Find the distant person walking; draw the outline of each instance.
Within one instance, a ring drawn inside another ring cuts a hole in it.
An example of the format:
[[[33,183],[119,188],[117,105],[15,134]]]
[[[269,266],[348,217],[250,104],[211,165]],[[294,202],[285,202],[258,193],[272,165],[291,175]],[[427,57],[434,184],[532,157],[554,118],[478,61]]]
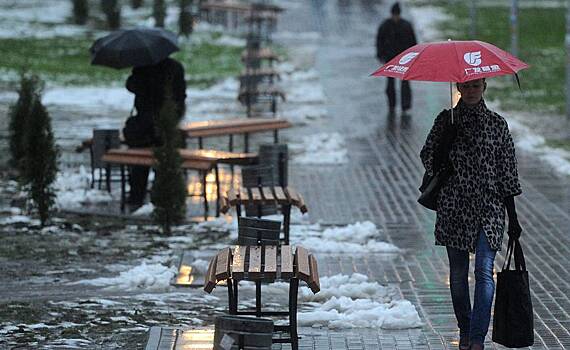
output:
[[[400,53],[417,43],[415,34],[412,25],[407,21],[400,17],[401,10],[398,1],[391,7],[391,17],[383,22],[379,27],[376,40],[377,57],[381,63],[386,63]],[[402,79],[401,86],[401,107],[404,114],[411,108],[412,102],[412,98],[410,86],[408,81]],[[390,113],[395,112],[396,102],[395,83],[393,78],[388,77],[386,92],[388,99]]]
[[[181,63],[171,58],[167,58],[154,65],[134,67],[126,83],[126,88],[135,95],[134,106],[136,110],[136,115],[128,119],[123,132],[127,145],[132,148],[140,148],[160,146],[162,143],[154,126],[166,97],[166,93],[170,94],[176,106],[176,112],[180,121],[183,117],[185,112],[186,85],[184,74],[184,69]],[[128,203],[134,207],[141,206],[144,202],[147,187],[149,168],[142,166],[132,166],[130,177],[130,193]]]
[[[518,239],[522,231],[516,212],[514,197],[521,194],[514,144],[505,119],[487,107],[482,96],[487,86],[484,78],[456,84],[462,96],[454,110],[454,120],[452,124],[449,110],[442,111],[436,118],[420,154],[421,159],[428,173],[433,174],[444,166],[451,166],[453,172],[441,188],[437,200],[437,213],[435,227],[435,245],[446,246],[450,270],[449,279],[452,302],[460,333],[459,350],[482,350],[490,322],[495,285],[493,277],[493,269],[496,252],[501,249],[505,226],[505,210],[509,218],[507,233],[510,238]],[[473,306],[471,304],[468,279],[469,273],[470,253],[475,253],[475,284]]]

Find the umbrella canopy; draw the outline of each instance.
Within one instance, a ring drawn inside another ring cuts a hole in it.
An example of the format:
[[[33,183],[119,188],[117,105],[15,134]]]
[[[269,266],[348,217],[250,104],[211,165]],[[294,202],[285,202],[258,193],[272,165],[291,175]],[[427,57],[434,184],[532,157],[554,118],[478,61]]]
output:
[[[480,41],[448,41],[418,44],[409,48],[398,55],[374,72],[371,76],[383,76],[409,80],[441,82],[462,82],[502,75],[516,74],[520,70],[530,66],[505,51],[491,44]]]
[[[91,64],[106,66],[118,69],[129,67],[134,67],[151,65],[155,64],[168,57],[171,53],[179,50],[176,34],[160,28],[136,28],[128,29],[118,30],[96,40],[90,48],[91,58]]]

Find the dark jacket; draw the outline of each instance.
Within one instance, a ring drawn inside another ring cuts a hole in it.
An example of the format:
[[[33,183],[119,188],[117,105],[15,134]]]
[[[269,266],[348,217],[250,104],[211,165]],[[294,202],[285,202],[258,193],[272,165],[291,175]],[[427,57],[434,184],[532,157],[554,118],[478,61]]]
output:
[[[177,107],[177,112],[180,119],[183,117],[185,109],[186,87],[186,83],[184,77],[184,68],[179,62],[170,58],[168,58],[155,65],[139,67],[133,68],[132,73],[129,77],[126,84],[127,89],[135,94],[135,107],[138,115],[147,115],[156,116],[165,100],[165,94],[167,91],[167,83],[170,82],[170,92]]]
[[[403,51],[417,43],[414,31],[412,26],[408,21],[401,19],[397,22],[391,18],[384,21],[379,27],[376,40],[377,58],[382,62],[387,62]]]
[[[136,110],[136,116],[130,117],[127,121],[123,130],[123,134],[127,144],[131,147],[144,147],[157,146],[161,144],[160,140],[155,129],[154,121],[157,117],[166,98],[166,94],[170,93],[176,105],[176,111],[179,121],[183,118],[185,110],[186,86],[184,75],[184,68],[179,62],[170,58],[168,58],[155,65],[138,67],[133,68],[131,76],[127,79],[126,88],[131,92],[135,94],[135,99],[134,103]]]

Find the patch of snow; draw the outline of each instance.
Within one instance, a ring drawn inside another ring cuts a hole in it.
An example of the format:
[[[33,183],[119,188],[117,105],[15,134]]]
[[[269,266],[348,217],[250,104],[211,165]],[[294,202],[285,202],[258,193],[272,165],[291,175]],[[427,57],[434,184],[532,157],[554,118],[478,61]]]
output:
[[[131,214],[131,215],[136,216],[149,216],[153,213],[154,209],[154,205],[151,203],[147,203],[138,208],[137,210],[132,213]]]
[[[86,170],[84,166],[80,166],[76,171],[72,171],[66,170],[59,172],[56,178],[54,186],[57,196],[55,200],[56,206],[59,208],[74,208],[79,207],[85,204],[103,203],[107,203],[113,200],[112,196],[108,191],[93,189],[90,188],[91,174]]]
[[[144,261],[142,264],[122,272],[117,277],[104,277],[88,280],[82,280],[70,283],[73,284],[83,284],[106,288],[106,289],[130,291],[139,289],[156,290],[160,290],[167,289],[171,280],[176,273],[176,267],[168,267],[161,264],[148,264]]]
[[[343,136],[339,133],[319,133],[316,134],[305,136],[300,143],[289,144],[293,156],[292,162],[300,164],[345,164],[348,160],[348,155]]]

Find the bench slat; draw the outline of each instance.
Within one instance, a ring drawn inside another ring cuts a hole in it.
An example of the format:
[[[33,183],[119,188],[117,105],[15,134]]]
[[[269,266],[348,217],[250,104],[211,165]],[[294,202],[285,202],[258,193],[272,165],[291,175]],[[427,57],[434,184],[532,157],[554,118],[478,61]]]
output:
[[[265,258],[264,273],[264,277],[269,278],[274,278],[276,277],[277,269],[277,247],[272,245],[270,246],[264,246],[265,250]]]
[[[300,209],[302,213],[306,213],[307,212],[307,208],[302,197],[298,192],[291,188],[286,188],[285,190],[291,199],[292,203]]]
[[[271,187],[262,187],[260,190],[262,196],[265,200],[267,202],[274,202],[275,200],[275,196],[274,198],[273,192]]]
[[[229,277],[230,267],[230,255],[231,253],[230,248],[225,248],[219,252],[217,256],[216,270],[216,277],[217,281],[225,280]]]
[[[276,199],[281,203],[288,202],[288,199],[283,190],[282,187],[273,187]]]
[[[210,259],[210,260],[205,278],[205,282],[204,289],[207,293],[211,293],[215,287],[217,282],[215,274],[216,270],[217,255]]]
[[[281,278],[287,279],[293,277],[293,258],[291,246],[287,245],[283,245],[282,247],[281,245]]]
[[[251,188],[247,188],[251,191],[251,197],[250,197],[253,202],[256,203],[262,202],[262,197],[258,187],[252,187]]]
[[[320,291],[320,282],[319,278],[317,261],[314,255],[310,253],[309,258],[310,276],[308,284],[309,288],[316,294]]]
[[[240,201],[244,201],[245,202],[249,200],[249,196],[247,188],[240,188],[239,195],[239,197]]]
[[[243,279],[245,271],[246,251],[246,246],[236,246],[233,251],[232,258],[233,259],[232,264],[232,277],[236,279]]]
[[[260,278],[262,273],[261,259],[262,253],[262,246],[249,246],[249,259],[248,276],[253,279]]]
[[[310,279],[310,274],[309,261],[308,256],[309,256],[308,252],[305,248],[298,246],[296,252],[294,260],[295,264],[295,273],[297,278],[304,281],[308,283]]]

